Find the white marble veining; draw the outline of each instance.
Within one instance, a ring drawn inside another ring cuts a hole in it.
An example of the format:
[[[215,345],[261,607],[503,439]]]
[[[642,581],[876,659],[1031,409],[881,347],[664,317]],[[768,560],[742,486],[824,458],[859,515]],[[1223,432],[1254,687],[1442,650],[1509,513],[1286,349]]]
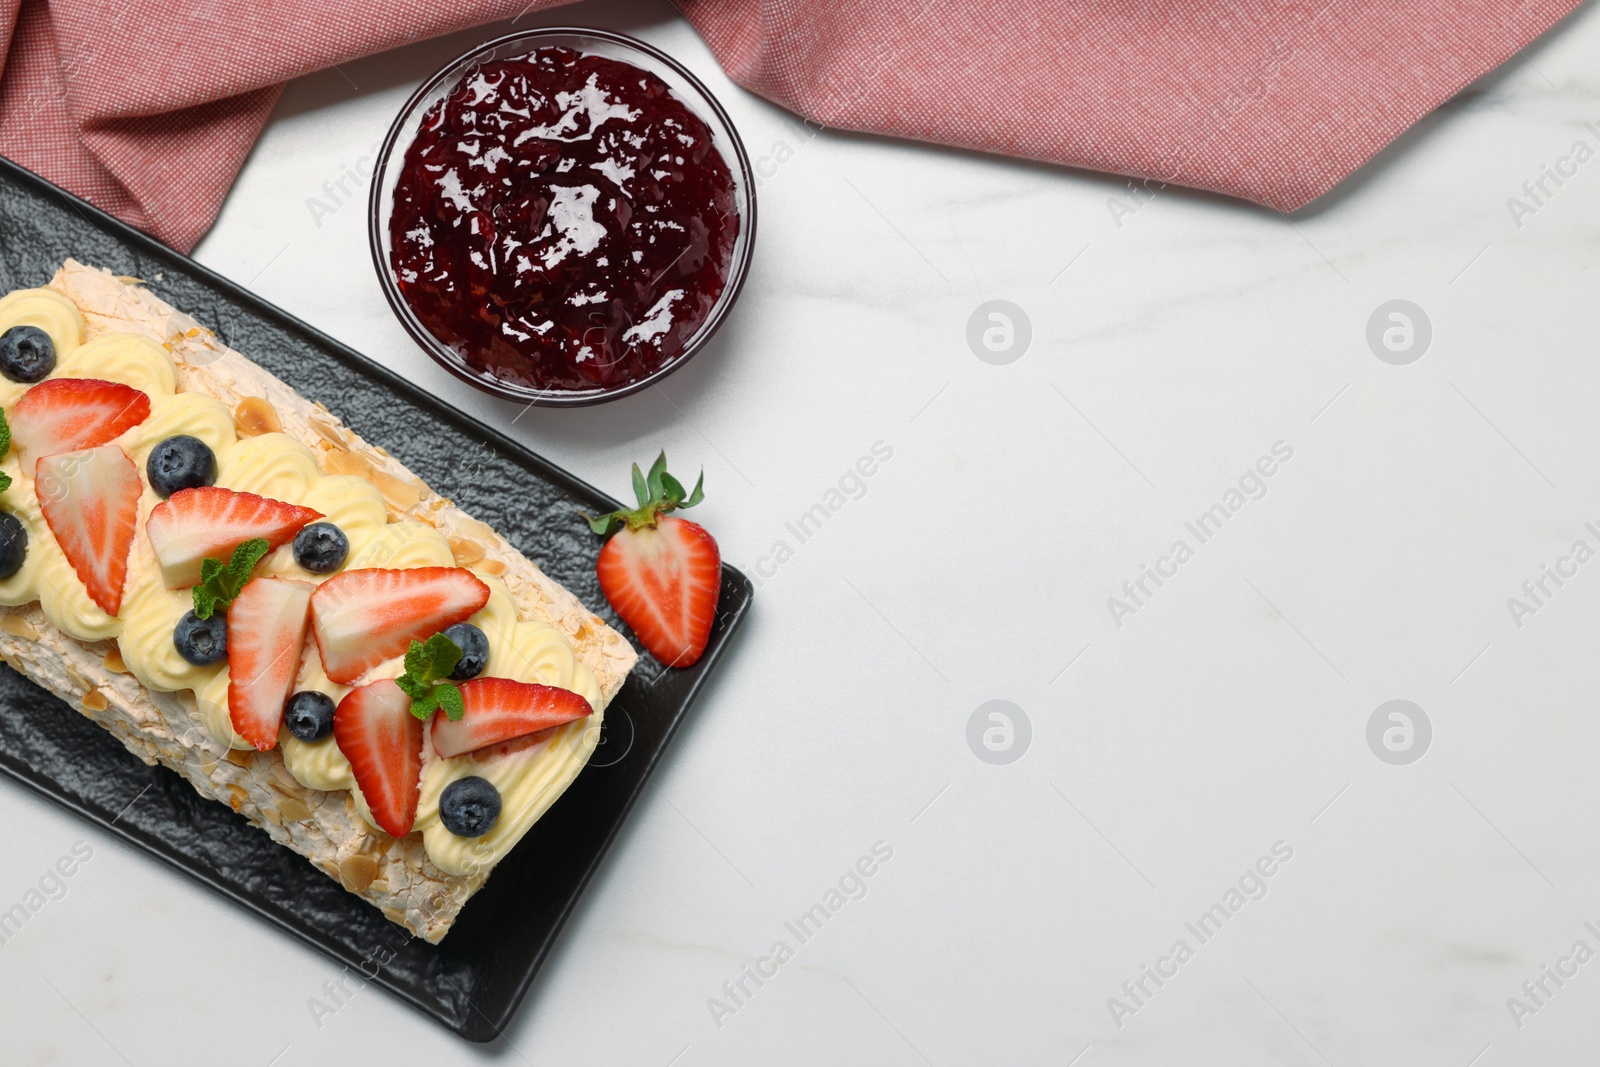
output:
[[[1333,196],[1294,218],[1183,190],[1136,202],[1114,178],[807,129],[732,85],[669,4],[581,4],[537,16],[634,32],[685,59],[724,100],[763,171],[756,263],[737,313],[713,346],[658,389],[600,409],[520,412],[455,382],[406,339],[382,300],[366,250],[360,168],[413,84],[491,28],[347,65],[293,84],[197,258],[602,486],[625,493],[628,464],[665,448],[682,475],[704,464],[709,500],[698,512],[733,563],[761,577],[752,619],[669,753],[502,1046],[472,1050],[373,988],[319,1020],[308,1005],[339,969],[187,880],[15,787],[0,788],[0,910],[22,897],[79,840],[94,854],[0,954],[0,1024],[7,1063],[304,1065],[481,1063],[1277,1065],[1588,1063],[1600,1023],[1600,962],[1569,959],[1575,941],[1600,949],[1600,715],[1600,561],[1560,563],[1577,540],[1600,547],[1600,340],[1600,159],[1587,160],[1518,219],[1507,205],[1582,140],[1600,151],[1600,13],[1586,7],[1521,59],[1428,119]],[[1415,302],[1432,322],[1429,350],[1408,366],[1379,361],[1364,337],[1373,310],[1394,298]],[[1368,749],[1367,719],[1389,699],[1415,701],[1433,727],[1423,759],[1394,767]],[[995,366],[968,349],[968,317],[995,298],[1023,308],[1033,340],[1017,361]],[[1025,756],[994,766],[968,748],[968,718],[988,700],[1013,701],[1032,724]],[[788,928],[879,842],[893,850],[816,934],[802,944]],[[1548,565],[1575,572],[1517,620],[1506,603]],[[725,989],[782,940],[793,955],[736,1002]],[[1186,527],[1242,483],[1249,498],[1204,542]],[[1133,602],[1125,591],[1183,540],[1192,552]],[[1241,906],[1204,941],[1187,925],[1232,899]],[[820,502],[829,516],[803,541],[788,528]],[[891,454],[859,481],[847,475],[875,446]],[[1282,442],[1270,479],[1247,475]],[[1540,968],[1577,968],[1559,987]]]

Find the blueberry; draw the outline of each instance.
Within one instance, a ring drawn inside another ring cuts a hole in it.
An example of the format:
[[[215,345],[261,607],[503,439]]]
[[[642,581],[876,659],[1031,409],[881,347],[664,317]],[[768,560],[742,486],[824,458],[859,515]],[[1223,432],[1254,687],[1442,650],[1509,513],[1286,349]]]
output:
[[[441,822],[454,835],[465,838],[481,837],[493,828],[501,815],[502,803],[500,792],[483,777],[471,776],[454,781],[444,789],[440,797],[439,810]]]
[[[15,382],[36,383],[45,378],[56,366],[55,346],[51,338],[44,330],[28,325],[18,325],[0,334],[0,374]]]
[[[210,666],[222,661],[226,657],[227,645],[226,617],[224,613],[216,612],[207,620],[200,620],[193,610],[185,614],[176,627],[174,634],[174,644],[179,654],[188,662],[197,666]]]
[[[188,435],[177,435],[164,439],[151,450],[147,462],[147,476],[152,489],[162,498],[169,497],[178,490],[212,485],[216,477],[217,467],[215,455],[211,448],[199,439]]]
[[[293,694],[287,704],[285,722],[291,734],[299,740],[309,743],[319,741],[332,733],[335,709],[334,701],[322,692],[307,690]]]
[[[27,534],[26,529],[20,520],[11,512],[0,512],[0,579],[11,578],[21,567],[27,554]]]
[[[487,637],[480,628],[469,623],[458,623],[447,628],[442,633],[462,650],[462,656],[449,678],[460,681],[471,679],[481,674],[486,668],[490,650]]]
[[[293,553],[298,564],[305,569],[314,573],[330,573],[336,570],[344,563],[349,551],[348,538],[337,525],[325,522],[317,522],[304,527],[296,536],[293,543]]]

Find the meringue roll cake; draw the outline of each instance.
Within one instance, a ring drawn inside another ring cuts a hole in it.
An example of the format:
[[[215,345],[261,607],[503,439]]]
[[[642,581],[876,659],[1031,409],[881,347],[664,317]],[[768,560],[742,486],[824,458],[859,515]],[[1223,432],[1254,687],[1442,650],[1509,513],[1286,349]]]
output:
[[[464,904],[583,769],[600,736],[600,723],[637,657],[626,641],[489,527],[439,495],[387,453],[131,280],[68,260],[47,286],[0,297],[0,473],[0,657],[110,731],[147,764],[163,763],[417,935],[437,944]]]

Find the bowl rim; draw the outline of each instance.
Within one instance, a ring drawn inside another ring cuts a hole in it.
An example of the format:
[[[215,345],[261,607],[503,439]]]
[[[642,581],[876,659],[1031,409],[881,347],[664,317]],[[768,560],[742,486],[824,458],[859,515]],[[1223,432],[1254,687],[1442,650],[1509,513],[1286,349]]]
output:
[[[468,49],[446,62],[415,89],[397,113],[379,148],[369,190],[367,218],[370,253],[385,299],[404,330],[439,365],[458,378],[488,394],[534,406],[585,407],[612,401],[644,390],[680,368],[709,343],[726,320],[743,289],[753,258],[757,222],[756,181],[748,153],[733,121],[715,95],[683,63],[655,46],[632,36],[605,29],[568,25],[532,28],[503,35]],[[606,41],[644,54],[669,68],[691,86],[708,105],[731,146],[744,197],[744,208],[740,213],[742,251],[732,260],[724,287],[706,320],[674,360],[644,377],[609,390],[577,393],[555,390],[523,389],[472,371],[419,321],[399,290],[385,255],[379,219],[385,179],[402,127],[424,99],[450,75],[477,58],[509,45],[553,37],[585,37]]]

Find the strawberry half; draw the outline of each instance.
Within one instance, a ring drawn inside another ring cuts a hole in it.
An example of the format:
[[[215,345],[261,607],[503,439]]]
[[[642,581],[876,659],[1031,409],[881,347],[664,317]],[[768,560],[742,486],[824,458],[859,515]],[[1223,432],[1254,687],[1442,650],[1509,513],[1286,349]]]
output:
[[[82,450],[106,444],[147,419],[152,409],[147,394],[124,384],[94,379],[59,378],[47,380],[31,387],[13,407],[8,419],[25,474],[33,471],[36,460],[53,455]]]
[[[116,616],[120,610],[130,551],[137,526],[138,505],[142,488],[135,465],[119,446],[108,444],[91,449],[44,457],[37,462],[35,488],[43,516],[66,557],[93,600],[107,615]]]
[[[706,648],[722,583],[720,553],[715,541],[699,524],[665,515],[676,508],[693,506],[703,500],[703,476],[689,495],[667,471],[664,451],[645,477],[635,464],[632,478],[640,507],[589,519],[593,531],[603,535],[621,526],[600,551],[596,572],[605,597],[650,652],[666,666],[687,667],[698,661]]]
[[[314,587],[312,583],[269,576],[250,580],[227,608],[227,656],[229,672],[228,697],[230,717],[234,730],[262,752],[275,748],[287,703],[296,681],[309,621],[310,600]]]
[[[410,713],[410,699],[393,680],[386,679],[352,690],[340,702],[335,710],[333,732],[337,746],[351,764],[354,777],[377,825],[397,839],[412,831],[420,799],[424,724]]]
[[[302,527],[324,516],[317,511],[252,494],[210,486],[181,489],[151,511],[146,528],[168,588],[181,588],[197,584],[201,577],[201,560],[210,557],[226,562],[239,544],[255,538],[265,538],[273,549],[290,540]]]
[[[311,601],[315,637],[327,676],[340,684],[350,684],[371,668],[405,653],[412,640],[423,640],[479,612],[488,601],[490,588],[465,568],[424,567],[408,569],[362,569],[344,572],[319,585]]]
[[[499,678],[478,678],[459,684],[465,707],[464,717],[452,723],[442,714],[434,719],[432,734],[434,748],[441,757],[453,757],[569,723],[592,714],[592,708],[584,697],[566,689]]]

